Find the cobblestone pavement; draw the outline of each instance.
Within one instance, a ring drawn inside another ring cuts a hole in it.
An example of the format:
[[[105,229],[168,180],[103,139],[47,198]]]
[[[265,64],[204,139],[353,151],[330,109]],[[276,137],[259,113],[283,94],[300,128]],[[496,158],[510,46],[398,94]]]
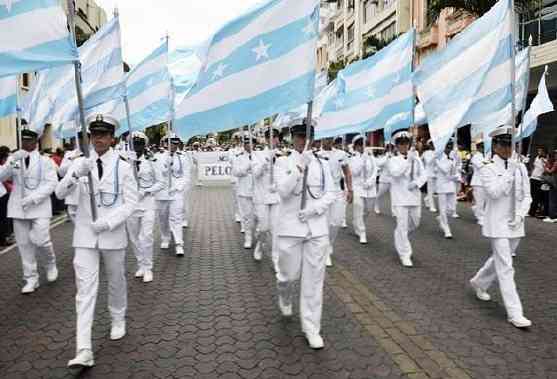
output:
[[[253,262],[250,251],[244,250],[238,224],[233,222],[230,192],[225,188],[203,188],[195,190],[191,228],[186,231],[186,258],[178,259],[169,251],[156,251],[154,283],[145,284],[134,279],[135,259],[128,253],[128,334],[122,341],[109,341],[110,320],[106,304],[106,282],[102,277],[94,330],[95,368],[82,372],[70,371],[64,367],[74,354],[75,290],[72,262],[71,223],[53,229],[52,234],[58,256],[60,279],[49,286],[41,271],[42,286],[31,296],[19,295],[21,272],[18,254],[13,250],[0,257],[0,378],[173,378],[308,378],[557,378],[557,309],[554,247],[557,240],[554,226],[530,219],[530,236],[523,244],[516,262],[517,280],[527,316],[533,320],[535,326],[528,332],[516,330],[506,322],[501,300],[496,290],[491,291],[495,302],[478,303],[466,283],[488,254],[488,243],[481,238],[468,210],[461,209],[462,219],[453,221],[454,241],[443,240],[431,214],[424,214],[423,223],[414,240],[416,268],[410,270],[401,268],[396,258],[392,242],[393,220],[387,216],[370,215],[368,229],[369,246],[361,246],[349,228],[342,231],[337,242],[334,268],[329,269],[326,282],[323,327],[326,349],[316,352],[309,349],[301,332],[298,317],[283,320],[277,307],[274,277],[268,256],[262,263]]]

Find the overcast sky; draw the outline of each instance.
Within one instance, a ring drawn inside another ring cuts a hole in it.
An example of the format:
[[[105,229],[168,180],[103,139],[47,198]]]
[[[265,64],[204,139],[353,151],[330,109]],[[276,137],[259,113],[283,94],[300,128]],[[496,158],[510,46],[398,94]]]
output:
[[[112,18],[113,10],[116,4],[119,10],[121,23],[124,60],[133,65],[139,62],[156,47],[164,36],[169,33],[171,50],[178,46],[185,46],[201,42],[207,39],[217,28],[262,0],[96,0],[106,11],[109,19]]]

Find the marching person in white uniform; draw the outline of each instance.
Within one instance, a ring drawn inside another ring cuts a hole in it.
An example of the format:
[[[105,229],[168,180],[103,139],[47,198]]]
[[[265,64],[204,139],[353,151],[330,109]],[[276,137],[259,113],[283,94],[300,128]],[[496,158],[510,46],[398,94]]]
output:
[[[77,292],[76,296],[77,330],[76,357],[68,363],[69,367],[90,367],[94,365],[91,336],[99,283],[99,264],[102,256],[108,281],[108,306],[112,321],[110,336],[110,340],[118,340],[124,337],[126,333],[127,286],[125,261],[128,238],[126,231],[126,222],[136,209],[138,196],[137,189],[131,166],[111,148],[114,132],[118,127],[117,120],[109,116],[99,115],[88,119],[91,142],[94,148],[89,158],[78,158],[56,189],[56,194],[60,200],[73,191],[75,186],[79,186],[79,201],[74,226],[73,245],[75,252],[73,264],[75,272]],[[96,207],[97,219],[93,222],[87,174],[91,174]]]
[[[388,160],[387,167],[392,179],[390,188],[390,192],[393,212],[396,219],[396,228],[394,234],[395,246],[402,264],[404,267],[412,267],[413,263],[411,258],[413,253],[408,234],[417,229],[420,223],[421,217],[421,195],[420,188],[427,181],[427,177],[424,167],[415,150],[410,150],[411,144],[411,134],[406,131],[399,131],[393,137],[394,142],[399,153]]]
[[[454,148],[454,142],[451,138],[448,142],[442,155],[435,160],[435,165],[437,174],[436,179],[436,191],[438,195],[439,211],[438,221],[440,227],[443,232],[446,239],[451,239],[453,238],[448,219],[449,216],[454,214],[455,210],[453,209],[456,205],[456,184],[460,182],[460,174],[458,171],[458,162]]]
[[[83,155],[79,149],[74,149],[74,150],[66,152],[59,168],[58,173],[61,178],[65,177],[75,160],[83,156]],[[72,193],[68,194],[64,200],[64,202],[67,208],[67,213],[70,218],[72,222],[75,222],[75,217],[79,200],[79,193],[76,186],[76,190],[72,191]]]
[[[170,134],[164,138],[168,141],[168,150],[158,155],[157,156],[158,169],[163,178],[164,184],[164,188],[155,194],[159,216],[161,239],[161,249],[169,249],[171,238],[174,237],[176,256],[184,256],[183,224],[184,214],[184,197],[183,193],[190,179],[188,170],[181,156],[178,151],[178,147],[181,141],[179,137],[174,134]]]
[[[480,171],[484,164],[485,159],[484,152],[484,146],[483,142],[477,143],[477,151],[473,155],[470,162],[472,166],[473,170],[473,175],[471,181],[471,185],[473,189],[474,202],[473,211],[479,225],[483,224],[486,202],[486,194],[482,183]]]
[[[354,155],[350,161],[350,169],[352,174],[354,194],[353,211],[353,223],[355,232],[359,237],[361,244],[367,244],[367,237],[365,219],[373,207],[377,189],[377,167],[374,157],[368,153],[364,151],[363,142],[364,135],[358,135],[353,140]]]
[[[283,315],[287,317],[292,315],[292,301],[294,285],[297,280],[301,279],[300,292],[300,313],[302,329],[312,349],[323,349],[324,343],[320,334],[323,299],[323,289],[327,257],[329,225],[327,214],[330,206],[335,199],[335,189],[328,162],[310,150],[305,151],[307,132],[305,122],[301,120],[295,120],[291,125],[294,149],[287,158],[279,160],[277,167],[277,187],[281,200],[277,230],[277,240],[279,251],[279,270],[277,274],[277,285],[279,297],[279,307]],[[306,198],[306,205],[302,207],[302,197]],[[303,189],[304,177],[307,181],[307,186]],[[313,126],[309,137],[313,137]]]
[[[146,154],[145,148],[149,141],[146,135],[141,132],[134,132],[131,136],[133,150],[135,154],[130,154],[130,164],[135,165],[134,174],[137,184],[138,192],[138,205],[135,212],[127,221],[127,228],[131,245],[137,261],[138,268],[135,274],[135,278],[141,278],[145,284],[153,281],[154,228],[156,216],[156,202],[155,198],[156,194],[164,188],[164,180],[157,167],[155,158]]]
[[[231,175],[230,180],[232,187],[232,196],[234,211],[234,218],[237,223],[241,223],[241,218],[239,209],[238,192],[238,179],[235,175]],[[227,159],[231,166],[231,173],[237,156],[241,154],[243,150],[240,141],[240,135],[238,131],[233,137],[233,147],[228,151],[228,155]]]
[[[183,142],[180,145],[179,153],[181,156],[185,167],[184,170],[186,173],[186,177],[189,178],[186,184],[183,192],[184,200],[184,213],[182,227],[184,228],[188,228],[190,223],[191,211],[191,200],[193,185],[192,176],[193,178],[193,173],[194,163],[191,152],[184,149]]]
[[[427,150],[423,153],[422,158],[423,162],[427,175],[427,194],[424,201],[427,208],[433,213],[437,212],[434,196],[435,191],[436,177],[435,156],[435,152],[433,144],[431,138],[427,144]]]
[[[323,140],[322,147],[318,154],[327,160],[333,180],[333,188],[335,200],[331,205],[329,212],[329,236],[330,244],[326,263],[327,267],[332,267],[332,255],[334,251],[334,246],[339,230],[342,226],[345,218],[346,208],[346,202],[352,203],[353,197],[352,178],[349,167],[349,159],[348,154],[344,151],[339,149],[333,148],[334,139],[328,138]],[[341,180],[344,178],[346,193],[341,186]]]
[[[245,234],[244,249],[251,249],[253,242],[253,235],[255,228],[255,219],[254,198],[253,159],[250,141],[250,136],[244,137],[244,152],[237,156],[232,169],[232,175],[238,178],[238,197],[240,214],[242,219],[242,226]],[[255,144],[254,140],[251,144]]]
[[[52,282],[57,281],[58,273],[56,262],[56,258],[50,236],[50,220],[52,216],[51,195],[54,191],[58,181],[55,167],[51,159],[41,156],[37,148],[39,135],[31,130],[25,129],[21,131],[22,149],[12,154],[4,165],[0,167],[0,182],[11,179],[13,183],[13,188],[8,201],[7,217],[12,218],[15,237],[21,259],[23,275],[25,282],[21,292],[27,294],[34,292],[39,286],[39,274],[37,264],[37,254],[45,255],[46,261],[47,281]]]
[[[492,255],[478,272],[470,281],[478,299],[488,302],[491,298],[487,291],[496,279],[497,280],[507,313],[509,322],[518,328],[531,327],[531,321],[524,317],[522,305],[516,288],[512,256],[518,248],[521,238],[525,237],[525,228],[524,221],[532,201],[527,170],[524,164],[511,159],[513,152],[512,144],[514,128],[509,125],[502,125],[492,132],[494,156],[490,161],[486,161],[480,172],[482,183],[486,192],[486,209],[482,231],[483,236],[490,239]]]
[[[390,188],[392,179],[388,170],[388,162],[391,157],[391,149],[392,147],[390,143],[386,143],[386,149],[384,152],[384,154],[376,158],[376,162],[378,170],[378,184],[377,195],[374,204],[374,210],[377,215],[381,214],[381,206],[380,201],[384,204],[387,203],[383,200],[386,195],[390,193]]]
[[[266,245],[270,251],[275,271],[277,270],[278,260],[278,252],[275,240],[276,232],[276,224],[278,217],[280,198],[277,192],[274,168],[272,173],[271,168],[276,165],[276,161],[278,157],[276,148],[271,149],[266,148],[262,151],[254,152],[253,168],[254,184],[255,189],[254,196],[255,211],[258,223],[257,228],[258,239],[254,252],[254,259],[259,262],[262,258],[263,246]],[[280,130],[273,128],[273,137],[272,146],[275,147],[280,143]],[[270,144],[271,136],[270,129],[265,131],[265,137],[268,145]]]

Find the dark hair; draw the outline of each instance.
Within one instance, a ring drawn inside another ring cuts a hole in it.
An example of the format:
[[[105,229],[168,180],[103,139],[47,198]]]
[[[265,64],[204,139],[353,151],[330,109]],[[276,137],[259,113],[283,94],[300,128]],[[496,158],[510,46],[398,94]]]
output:
[[[0,159],[4,159],[8,157],[10,153],[10,148],[6,146],[0,146]]]

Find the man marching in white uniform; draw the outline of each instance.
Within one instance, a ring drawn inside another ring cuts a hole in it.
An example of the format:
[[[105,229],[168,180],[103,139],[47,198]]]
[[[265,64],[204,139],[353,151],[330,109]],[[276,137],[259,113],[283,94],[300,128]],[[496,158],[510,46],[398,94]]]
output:
[[[487,301],[491,299],[487,291],[496,279],[497,280],[507,313],[509,322],[518,328],[528,327],[533,323],[523,316],[523,310],[514,279],[514,272],[512,255],[516,252],[521,238],[525,237],[525,230],[524,219],[528,212],[532,201],[527,170],[523,163],[510,159],[513,153],[512,140],[513,126],[502,125],[491,133],[494,153],[492,160],[485,163],[480,172],[482,183],[486,192],[486,209],[482,231],[483,236],[490,239],[492,255],[478,272],[470,281],[478,299]]]
[[[391,147],[390,143],[386,143],[386,149],[383,154],[375,159],[377,165],[379,178],[378,183],[377,195],[374,204],[374,210],[377,215],[381,214],[381,210],[380,205],[381,199],[390,192],[391,181],[392,179],[388,170],[388,162],[391,157]],[[384,200],[383,203],[387,203]]]
[[[164,188],[164,180],[157,167],[155,158],[146,155],[145,148],[149,141],[146,135],[140,132],[135,132],[131,134],[132,144],[135,154],[130,154],[131,159],[129,163],[136,166],[134,173],[139,193],[138,196],[138,205],[135,212],[127,221],[127,228],[133,251],[137,260],[138,268],[135,274],[135,278],[141,278],[145,284],[153,281],[153,271],[154,229],[156,214],[156,203],[155,198],[156,194]]]
[[[292,300],[294,285],[301,276],[300,313],[302,327],[311,349],[323,349],[324,343],[320,335],[326,258],[329,241],[328,237],[329,229],[327,213],[331,204],[335,200],[334,185],[327,161],[317,156],[311,151],[304,151],[306,144],[306,126],[302,120],[293,121],[291,131],[294,149],[287,158],[279,160],[277,167],[277,187],[281,200],[277,230],[277,240],[279,251],[279,270],[277,274],[277,285],[279,297],[279,307],[284,317],[292,316]],[[302,196],[307,200],[305,206],[302,210]],[[303,189],[304,177],[307,177],[307,187]],[[311,131],[310,139],[313,135],[313,125]]]
[[[94,148],[89,158],[78,158],[68,173],[56,188],[56,194],[61,200],[79,186],[79,202],[77,210],[73,240],[75,254],[73,263],[75,272],[77,292],[76,296],[77,330],[76,357],[68,363],[68,367],[90,367],[94,365],[91,335],[99,282],[99,263],[102,256],[108,281],[108,306],[112,320],[110,340],[122,339],[126,333],[127,292],[125,259],[128,240],[126,229],[126,221],[136,209],[138,193],[131,166],[110,147],[114,137],[114,132],[118,126],[116,119],[108,116],[98,115],[88,120],[91,142]],[[97,219],[93,223],[87,175],[91,174],[96,205]]]
[[[333,188],[335,197],[335,201],[331,205],[329,212],[329,237],[330,243],[326,265],[331,268],[332,264],[332,255],[334,251],[334,246],[340,227],[342,227],[346,211],[346,202],[352,203],[353,197],[352,178],[349,167],[349,159],[348,154],[344,151],[339,149],[333,148],[334,139],[328,138],[323,141],[322,148],[318,154],[328,160],[329,166],[333,180]],[[341,186],[341,181],[344,175],[346,190],[346,195]]]
[[[184,200],[184,213],[182,227],[184,228],[188,228],[191,215],[191,197],[193,186],[193,180],[192,182],[194,164],[191,152],[185,150],[183,144],[181,142],[179,153],[180,154],[185,167],[184,170],[186,173],[186,177],[189,178],[186,184],[183,192]]]
[[[376,196],[377,165],[373,156],[364,151],[363,144],[363,140],[364,136],[358,135],[353,140],[354,155],[350,161],[350,168],[353,179],[354,196],[353,211],[353,223],[355,232],[359,237],[361,244],[367,244],[367,239],[366,228],[364,219],[373,207],[374,200]]]
[[[421,218],[421,195],[420,188],[426,182],[427,178],[423,165],[415,150],[410,151],[411,141],[411,134],[406,131],[401,131],[396,133],[393,137],[394,142],[398,150],[398,154],[390,158],[387,164],[387,168],[392,178],[390,189],[392,207],[397,223],[394,235],[395,246],[402,264],[404,267],[412,267],[412,247],[409,239],[408,234],[418,228]]]
[[[66,152],[59,168],[58,173],[61,178],[65,177],[75,160],[83,156],[83,155],[79,149],[75,149],[69,152]],[[67,213],[70,218],[72,222],[75,222],[75,217],[79,200],[79,194],[77,190],[75,190],[70,194],[68,194],[64,200],[64,202],[67,208]]]
[[[47,281],[52,282],[56,281],[58,274],[56,263],[56,258],[50,236],[50,220],[52,216],[52,209],[50,195],[54,192],[57,182],[56,170],[51,159],[41,156],[38,151],[38,133],[27,129],[21,130],[22,149],[13,153],[5,164],[0,167],[0,182],[11,179],[14,184],[13,190],[10,194],[7,213],[8,218],[12,218],[15,237],[21,259],[24,279],[26,283],[20,292],[24,294],[33,293],[39,286],[39,275],[37,265],[37,254],[43,254],[46,258]]]
[[[254,184],[252,166],[253,165],[251,148],[250,143],[250,137],[247,135],[244,139],[244,152],[237,156],[232,169],[232,174],[238,178],[238,197],[240,214],[242,219],[242,226],[245,234],[244,249],[251,249],[253,242],[253,235],[255,227],[255,213],[253,195],[254,197]],[[252,141],[253,145],[256,141]]]
[[[473,177],[472,175],[471,185],[473,189],[474,202],[473,211],[479,225],[483,225],[484,216],[485,212],[486,200],[486,196],[484,188],[482,182],[480,172],[484,164],[485,159],[484,154],[484,146],[483,142],[477,143],[477,151],[473,155],[470,162],[473,168]]]
[[[239,223],[242,221],[240,216],[238,196],[238,178],[232,174],[230,177],[230,182],[232,186],[232,196],[234,211],[234,215],[235,221]],[[228,151],[228,155],[227,159],[231,166],[231,173],[237,156],[241,154],[243,150],[240,144],[240,136],[238,131],[233,137],[233,147]]]
[[[435,190],[436,179],[435,162],[435,153],[433,144],[432,140],[428,140],[427,146],[427,150],[423,153],[422,158],[425,170],[427,174],[427,194],[424,200],[426,207],[433,213],[437,212],[434,196]]]
[[[275,177],[271,177],[271,166],[276,164],[277,155],[277,151],[266,148],[262,151],[254,153],[253,171],[255,191],[254,196],[255,211],[258,223],[257,227],[258,235],[258,239],[254,253],[254,259],[259,262],[262,257],[263,245],[267,245],[271,253],[273,264],[276,272],[278,263],[278,252],[274,237],[276,234],[276,223],[278,220],[278,213],[280,198],[277,192]],[[277,146],[280,141],[280,131],[277,129],[273,129],[273,139],[272,146]],[[269,128],[265,133],[265,138],[269,146],[271,138]]]
[[[163,178],[164,184],[164,188],[155,194],[159,216],[161,239],[161,249],[168,249],[170,245],[171,237],[174,237],[176,256],[184,256],[183,242],[183,237],[184,197],[183,193],[190,179],[190,173],[185,165],[181,156],[178,152],[178,147],[181,141],[175,134],[171,134],[165,137],[169,145],[168,150],[158,155],[157,156],[158,169]]]
[[[452,239],[452,233],[450,228],[448,219],[449,215],[453,215],[455,211],[456,201],[456,184],[460,182],[460,174],[458,170],[458,162],[454,148],[454,143],[451,138],[448,142],[442,155],[435,160],[435,165],[437,174],[436,179],[436,191],[438,195],[439,209],[439,215],[438,217],[439,225],[444,234],[444,238]]]

